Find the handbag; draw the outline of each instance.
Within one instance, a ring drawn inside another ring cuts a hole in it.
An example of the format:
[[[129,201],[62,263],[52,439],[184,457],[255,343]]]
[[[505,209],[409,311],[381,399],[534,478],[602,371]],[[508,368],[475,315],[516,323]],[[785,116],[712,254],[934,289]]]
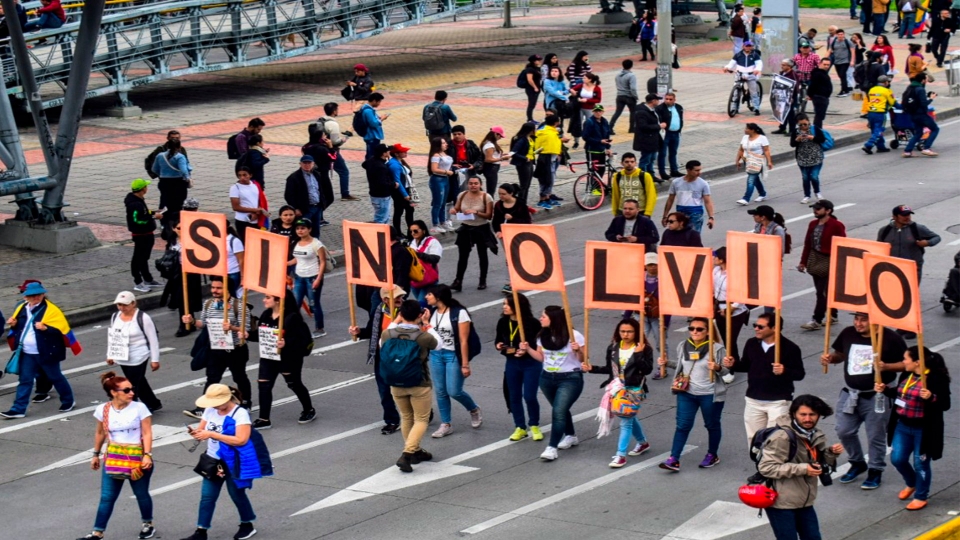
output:
[[[829,273],[830,260],[829,256],[822,253],[814,249],[811,249],[808,258],[806,268],[807,273],[815,277],[827,277]]]
[[[218,459],[211,456],[206,453],[200,455],[198,463],[194,469],[197,474],[208,480],[219,482],[225,478],[226,472],[222,462]]]
[[[746,172],[749,174],[758,174],[762,172],[763,168],[763,159],[759,156],[753,153],[747,152],[745,156],[746,168]]]
[[[142,441],[138,444],[127,444],[117,443],[108,439],[107,449],[104,460],[104,471],[106,475],[114,479],[136,481],[142,478],[144,474],[142,467],[143,451]],[[103,425],[105,433],[109,433],[109,414],[111,407],[111,403],[105,403],[103,411]]]
[[[424,271],[423,279],[416,281],[411,281],[411,286],[420,289],[436,283],[439,279],[438,269],[437,269],[436,265],[428,263],[424,261],[420,261]],[[422,253],[427,246],[427,242],[433,241],[437,241],[435,238],[429,237],[420,247],[417,251]]]
[[[676,394],[689,391],[690,379],[689,375],[684,374],[682,359],[678,361],[679,363],[679,370],[671,384],[671,389],[672,393]]]
[[[20,354],[23,344],[22,338],[18,344],[18,346],[4,368],[3,373],[7,373],[13,375],[20,375]],[[27,323],[27,327],[32,324],[38,312],[39,311],[34,311]]]

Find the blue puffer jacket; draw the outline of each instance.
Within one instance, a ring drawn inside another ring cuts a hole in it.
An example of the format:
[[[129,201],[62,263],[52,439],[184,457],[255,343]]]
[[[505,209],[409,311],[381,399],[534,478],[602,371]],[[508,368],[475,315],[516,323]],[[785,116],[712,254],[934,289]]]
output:
[[[238,447],[222,443],[219,445],[218,456],[227,466],[230,477],[238,488],[242,489],[251,488],[253,484],[253,480],[272,475],[272,468],[269,464],[269,457],[267,463],[268,468],[265,472],[259,457],[254,439],[258,438],[263,451],[267,451],[259,434],[251,428],[251,436],[245,444]],[[236,436],[236,423],[232,413],[224,421],[222,435]],[[268,451],[265,456],[269,456]]]

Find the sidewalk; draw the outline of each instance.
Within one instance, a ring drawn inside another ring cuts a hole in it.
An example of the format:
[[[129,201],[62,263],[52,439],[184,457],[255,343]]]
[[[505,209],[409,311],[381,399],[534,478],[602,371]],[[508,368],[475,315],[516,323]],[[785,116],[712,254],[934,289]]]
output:
[[[132,179],[144,175],[143,160],[163,140],[168,129],[178,129],[189,152],[196,186],[189,195],[200,199],[202,211],[224,212],[232,219],[227,192],[233,181],[233,163],[226,159],[226,139],[257,115],[268,123],[263,133],[273,160],[266,167],[266,189],[273,211],[283,204],[283,182],[296,167],[309,123],[322,114],[322,103],[341,100],[339,91],[353,64],[361,61],[370,66],[378,90],[387,96],[381,110],[392,114],[385,124],[388,145],[399,142],[412,147],[409,159],[423,202],[416,217],[426,217],[430,198],[426,183],[427,142],[419,116],[437,88],[450,91],[449,102],[472,140],[479,141],[491,125],[503,125],[509,136],[523,123],[526,98],[514,81],[529,54],[557,51],[564,66],[581,47],[589,51],[593,69],[602,79],[609,119],[613,111],[614,79],[623,58],[634,58],[641,94],[656,65],[637,61],[640,47],[623,36],[623,28],[582,24],[596,9],[590,5],[532,9],[527,17],[514,16],[515,29],[501,29],[499,19],[468,16],[457,21],[420,26],[338,47],[318,54],[259,67],[193,76],[148,86],[131,93],[131,100],[144,110],[145,117],[124,120],[91,116],[106,101],[89,101],[67,190],[68,214],[93,229],[104,246],[83,253],[58,256],[0,247],[0,308],[10,311],[18,295],[14,287],[27,278],[41,279],[75,325],[104,316],[117,290],[133,287],[127,265],[132,251],[124,223],[123,198]],[[674,86],[685,111],[679,162],[696,159],[703,162],[707,180],[730,173],[744,123],[756,122],[769,132],[777,128],[765,99],[762,116],[740,115],[730,120],[724,109],[733,77],[720,71],[732,53],[728,41],[679,40],[681,69],[674,72]],[[343,152],[351,168],[351,192],[365,199],[359,202],[336,201],[324,215],[333,225],[322,231],[322,239],[334,253],[341,251],[339,222],[343,219],[368,221],[372,213],[366,194],[362,140],[348,142]],[[866,139],[865,122],[858,118],[860,102],[834,98],[825,124],[839,145],[859,143]],[[850,26],[847,10],[801,10],[803,27]],[[585,170],[579,166],[576,175],[562,169],[555,192],[567,199],[563,207],[536,215],[537,221],[577,211],[568,185]],[[938,81],[928,86],[939,94],[936,104],[940,120],[960,111],[960,98],[949,98],[943,70],[933,69]],[[42,167],[41,150],[29,130],[20,131],[32,167]],[[793,156],[786,137],[770,135],[775,164]],[[625,118],[620,117],[614,151],[632,151]],[[893,38],[897,59],[906,57],[907,42]],[[892,89],[898,97],[906,85],[902,75],[896,78]],[[501,169],[502,182],[516,179],[512,166]],[[158,195],[154,188],[148,198],[155,207]],[[144,296],[149,307],[159,292]],[[350,125],[349,114],[342,116],[341,126]]]

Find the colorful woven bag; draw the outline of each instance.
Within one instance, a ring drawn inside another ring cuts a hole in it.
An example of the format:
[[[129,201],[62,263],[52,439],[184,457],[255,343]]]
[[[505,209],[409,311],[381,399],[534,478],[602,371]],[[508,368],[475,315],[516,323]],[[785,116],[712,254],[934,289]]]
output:
[[[137,481],[144,475],[141,465],[143,457],[143,444],[120,444],[109,440],[104,461],[105,474],[115,479]],[[109,435],[109,412],[112,404],[108,403],[104,405],[103,418],[104,431]]]

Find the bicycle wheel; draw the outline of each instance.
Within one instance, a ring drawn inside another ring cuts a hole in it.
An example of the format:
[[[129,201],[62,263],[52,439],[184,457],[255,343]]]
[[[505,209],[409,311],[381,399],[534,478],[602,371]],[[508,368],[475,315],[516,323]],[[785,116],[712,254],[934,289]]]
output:
[[[575,202],[581,208],[588,211],[595,210],[601,206],[605,198],[605,187],[599,179],[594,175],[590,173],[586,173],[577,178],[574,183],[573,189]]]
[[[731,91],[727,106],[727,112],[730,118],[734,117],[738,113],[741,97],[741,90],[739,84],[735,84]]]

